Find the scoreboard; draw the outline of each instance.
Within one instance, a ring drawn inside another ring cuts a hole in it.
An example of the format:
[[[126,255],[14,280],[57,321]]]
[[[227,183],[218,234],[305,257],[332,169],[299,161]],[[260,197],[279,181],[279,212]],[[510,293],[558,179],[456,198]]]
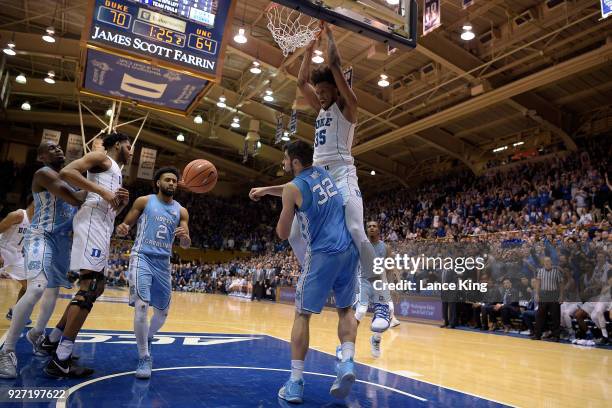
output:
[[[100,73],[105,72],[107,78],[113,77],[125,82],[126,77],[118,75],[118,71],[126,68],[130,92],[122,92],[117,88],[113,94],[103,96],[155,105],[163,110],[178,110],[184,113],[193,109],[192,103],[185,110],[182,103],[167,103],[170,95],[174,101],[177,93],[184,99],[187,88],[177,91],[184,79],[188,82],[189,94],[193,94],[195,87],[220,80],[226,39],[225,31],[230,28],[235,1],[230,0],[90,0],[90,14],[82,34],[84,49],[81,66],[83,70],[82,88],[86,91],[95,79],[98,89],[91,93],[101,94],[106,87],[119,88],[115,82],[100,84]],[[103,66],[113,66],[105,71],[99,68]],[[97,65],[89,61],[95,56]],[[140,88],[142,92],[132,93]],[[156,101],[153,95],[158,96]]]
[[[186,18],[190,19],[193,21],[211,26],[214,26],[215,17],[218,9],[218,4],[217,0],[133,0],[133,1],[144,4]]]

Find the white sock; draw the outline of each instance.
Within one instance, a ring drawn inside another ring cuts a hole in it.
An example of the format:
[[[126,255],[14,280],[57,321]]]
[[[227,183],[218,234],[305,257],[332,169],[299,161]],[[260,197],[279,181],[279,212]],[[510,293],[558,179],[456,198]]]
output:
[[[57,288],[46,288],[43,294],[39,303],[39,312],[38,316],[36,320],[35,328],[36,332],[40,333],[44,333],[45,330],[51,316],[55,308],[56,302],[59,292],[59,287]]]
[[[169,308],[162,310],[157,309],[153,307],[153,315],[151,318],[148,331],[148,338],[154,338],[155,335],[160,329],[164,324],[168,315]]]
[[[138,299],[135,304],[134,312],[134,332],[136,339],[138,351],[139,358],[145,358],[148,354],[147,339],[147,335],[149,331],[149,326],[147,318],[148,304],[140,299]]]
[[[393,301],[389,301],[388,304],[390,312],[391,318],[393,319],[395,318],[394,311],[394,305]]]
[[[343,362],[344,362],[354,358],[355,350],[355,344],[351,342],[346,342],[341,344],[342,363]]]
[[[25,293],[18,302],[14,305],[12,318],[3,349],[7,351],[15,351],[15,346],[26,324],[27,319],[29,318],[35,305],[43,294],[46,287],[46,279],[36,279],[28,282],[28,287]],[[40,275],[45,275],[41,273]]]
[[[74,341],[67,338],[62,338],[59,345],[58,346],[56,353],[59,359],[59,360],[63,361],[68,359],[72,353],[72,352],[74,345]]]
[[[63,330],[61,330],[56,327],[54,328],[53,328],[49,335],[49,340],[54,343],[59,341],[61,337],[63,334]]]
[[[304,364],[304,360],[291,360],[291,375],[290,380],[293,381],[297,381],[303,379]]]
[[[381,341],[382,337],[381,333],[375,332],[373,332],[373,338],[377,341]]]

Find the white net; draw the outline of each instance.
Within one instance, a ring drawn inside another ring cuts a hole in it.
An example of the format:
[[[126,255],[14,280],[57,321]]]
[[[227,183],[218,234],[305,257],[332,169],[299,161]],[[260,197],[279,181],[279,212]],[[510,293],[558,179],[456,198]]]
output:
[[[268,22],[267,26],[276,42],[282,50],[284,55],[287,56],[294,51],[307,45],[315,38],[320,31],[319,20],[305,15],[295,10],[284,7],[274,3],[267,11],[267,16]]]

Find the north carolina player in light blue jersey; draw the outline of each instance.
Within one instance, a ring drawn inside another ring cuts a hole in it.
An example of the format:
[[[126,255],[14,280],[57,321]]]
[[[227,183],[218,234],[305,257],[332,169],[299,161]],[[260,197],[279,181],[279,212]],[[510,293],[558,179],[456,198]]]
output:
[[[383,300],[378,292],[374,290],[374,284],[361,276],[359,279],[359,292],[355,316],[358,322],[362,322],[361,321],[367,312],[369,306],[377,303]],[[390,258],[393,256],[390,249],[380,238],[380,230],[378,222],[374,221],[368,221],[366,227],[368,238],[374,248],[376,258]],[[370,339],[372,357],[377,358],[381,356],[381,345],[382,333],[373,330]],[[395,318],[393,300],[388,302],[391,324],[391,328],[396,326],[401,323]],[[392,270],[388,270],[380,275],[379,279],[384,283],[388,282],[387,273],[392,273]],[[384,285],[382,297],[391,298],[388,288]],[[340,351],[340,346],[337,347],[337,358],[341,358]]]
[[[278,396],[291,403],[302,403],[304,384],[303,378],[304,362],[309,344],[309,323],[311,313],[320,313],[330,292],[333,292],[339,317],[338,332],[342,350],[342,361],[338,364],[337,377],[330,390],[330,394],[337,398],[347,397],[356,378],[353,361],[357,326],[357,322],[351,308],[355,301],[356,282],[355,270],[359,261],[359,254],[345,223],[342,197],[328,172],[324,168],[312,166],[312,147],[301,141],[297,141],[285,146],[283,165],[285,170],[292,173],[295,177],[291,182],[286,184],[282,193],[283,208],[276,229],[278,235],[282,240],[289,237],[294,217],[298,219],[302,236],[307,246],[301,273],[295,294],[296,313],[291,335],[291,377],[279,391]]]
[[[179,173],[177,169],[172,167],[158,169],[154,177],[157,193],[137,198],[122,224],[118,225],[116,229],[117,236],[125,236],[131,227],[138,219],[137,234],[131,253],[129,268],[130,294],[130,305],[135,307],[134,322],[134,330],[138,348],[139,360],[135,377],[145,379],[150,378],[152,369],[151,344],[155,334],[163,326],[168,314],[171,295],[171,281],[170,258],[172,254],[172,247],[175,237],[179,237],[181,247],[188,248],[191,243],[188,226],[188,211],[173,199],[178,182]],[[146,320],[149,305],[155,309],[150,323]]]
[[[32,180],[32,191],[34,202],[34,213],[24,238],[24,271],[28,282],[26,292],[13,308],[13,315],[4,345],[0,353],[0,378],[17,378],[17,359],[14,352],[16,344],[36,304],[40,302],[39,312],[36,324],[26,335],[26,339],[34,345],[34,352],[38,355],[48,353],[47,349],[43,350],[41,346],[45,341],[44,331],[55,306],[60,287],[71,288],[71,283],[66,279],[69,268],[69,256],[72,240],[72,222],[78,206],[85,200],[85,192],[77,192],[59,178],[59,174],[64,162],[64,153],[58,145],[49,141],[43,141],[38,149],[38,159],[44,163],[44,167],[36,171]]]

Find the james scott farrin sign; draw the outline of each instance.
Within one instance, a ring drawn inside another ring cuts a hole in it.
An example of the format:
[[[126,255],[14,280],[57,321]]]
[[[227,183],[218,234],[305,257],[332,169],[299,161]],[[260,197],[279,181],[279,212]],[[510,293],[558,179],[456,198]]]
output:
[[[119,99],[137,102],[146,106],[164,110],[185,112],[190,110],[208,85],[209,81],[183,73],[151,65],[134,59],[104,52],[94,49],[88,49],[87,53],[82,85],[83,91],[115,99]]]
[[[234,1],[190,2],[188,13],[179,6],[180,1],[91,0],[91,17],[83,32],[82,39],[89,45],[96,45],[106,49],[110,48],[119,53],[124,53],[153,60],[158,64],[173,69],[185,69],[196,75],[212,80],[219,79],[223,57],[223,40],[226,28],[226,21],[231,22]]]

